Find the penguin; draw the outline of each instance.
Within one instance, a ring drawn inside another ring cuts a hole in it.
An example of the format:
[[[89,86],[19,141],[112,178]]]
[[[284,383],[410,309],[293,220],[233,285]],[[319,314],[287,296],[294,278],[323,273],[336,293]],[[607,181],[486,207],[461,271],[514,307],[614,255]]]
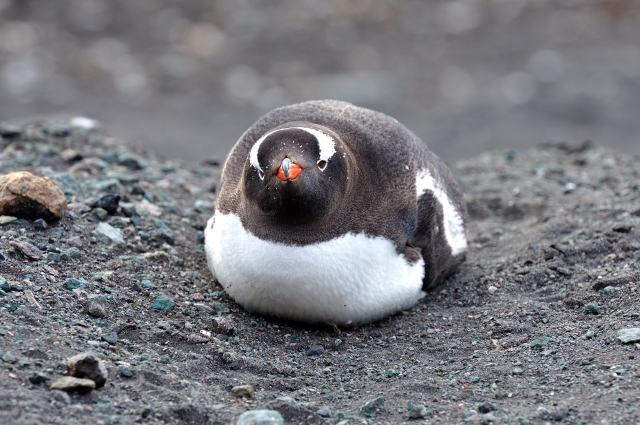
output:
[[[313,324],[329,323],[341,326],[354,326],[378,320],[411,307],[431,289],[453,273],[465,259],[467,249],[466,228],[467,215],[462,192],[446,165],[414,134],[396,120],[384,114],[335,100],[305,102],[275,109],[262,117],[241,136],[225,162],[217,194],[215,211],[205,227],[205,248],[208,266],[214,277],[237,303],[253,313]]]

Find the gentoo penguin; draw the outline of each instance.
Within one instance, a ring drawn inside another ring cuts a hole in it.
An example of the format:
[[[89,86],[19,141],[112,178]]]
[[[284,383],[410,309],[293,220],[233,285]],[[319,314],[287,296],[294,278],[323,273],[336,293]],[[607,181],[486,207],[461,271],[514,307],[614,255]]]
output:
[[[307,102],[275,109],[261,118],[243,134],[232,150],[224,166],[214,214],[205,228],[205,243],[208,265],[214,277],[239,304],[257,313],[310,323],[333,323],[341,326],[363,324],[411,307],[431,288],[453,272],[464,260],[467,246],[465,225],[466,211],[461,192],[450,171],[426,146],[420,139],[396,120],[384,114],[339,101],[326,100]]]

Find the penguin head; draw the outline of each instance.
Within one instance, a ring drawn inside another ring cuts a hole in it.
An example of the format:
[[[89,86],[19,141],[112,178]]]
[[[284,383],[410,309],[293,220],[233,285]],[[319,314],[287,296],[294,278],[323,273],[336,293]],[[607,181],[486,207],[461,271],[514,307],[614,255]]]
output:
[[[296,123],[279,127],[264,134],[253,146],[244,169],[244,187],[247,200],[263,214],[276,220],[288,222],[305,221],[325,215],[340,199],[345,191],[348,171],[343,149],[336,137],[328,129]]]

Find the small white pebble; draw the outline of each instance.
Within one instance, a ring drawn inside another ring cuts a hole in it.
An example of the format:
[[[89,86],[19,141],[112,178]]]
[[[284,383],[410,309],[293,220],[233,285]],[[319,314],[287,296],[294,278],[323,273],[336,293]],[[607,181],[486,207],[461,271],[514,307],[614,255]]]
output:
[[[490,294],[494,294],[497,290],[497,287],[496,287],[492,285],[488,287],[488,290]]]

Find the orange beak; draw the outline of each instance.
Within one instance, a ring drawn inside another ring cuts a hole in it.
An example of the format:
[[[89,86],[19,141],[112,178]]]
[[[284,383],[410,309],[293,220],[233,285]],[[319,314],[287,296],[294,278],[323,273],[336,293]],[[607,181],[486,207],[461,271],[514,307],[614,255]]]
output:
[[[288,180],[292,180],[296,178],[303,170],[301,166],[297,164],[292,162],[289,158],[285,158],[282,162],[281,166],[277,169],[277,177],[284,181]]]

